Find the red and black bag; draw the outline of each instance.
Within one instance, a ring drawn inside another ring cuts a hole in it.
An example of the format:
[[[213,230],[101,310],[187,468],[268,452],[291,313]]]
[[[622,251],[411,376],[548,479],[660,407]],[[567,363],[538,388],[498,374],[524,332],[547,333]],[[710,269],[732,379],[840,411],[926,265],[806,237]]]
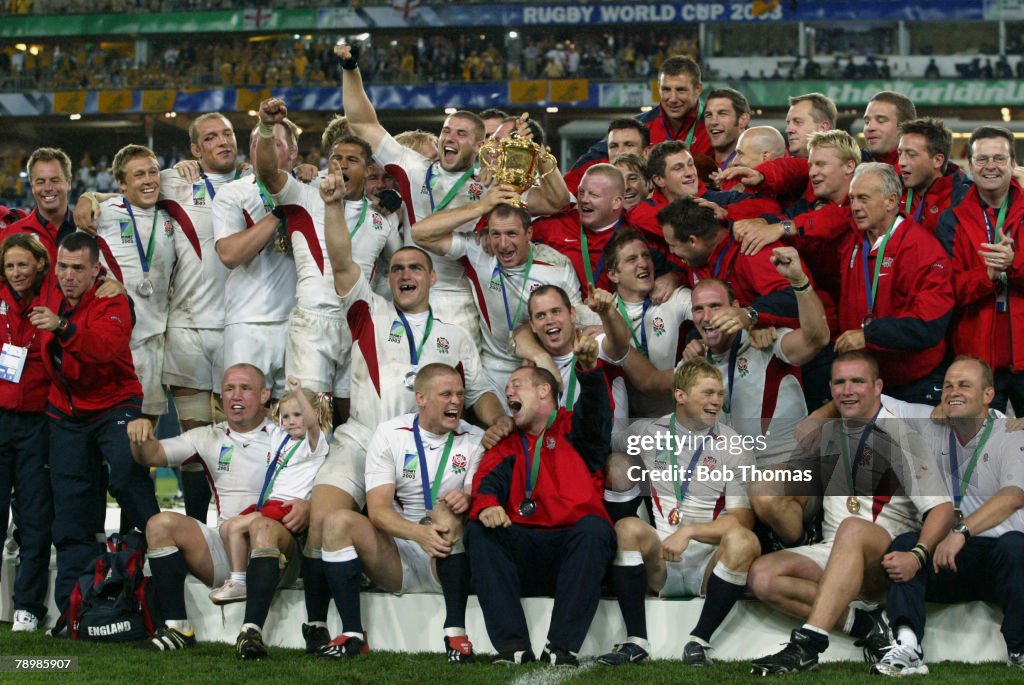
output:
[[[102,642],[125,642],[141,640],[153,635],[153,621],[146,595],[149,579],[143,572],[146,546],[145,539],[141,534],[134,532],[123,535],[114,533],[107,540],[107,549],[96,560],[90,570],[81,576],[72,591],[68,613],[68,621],[71,639]]]

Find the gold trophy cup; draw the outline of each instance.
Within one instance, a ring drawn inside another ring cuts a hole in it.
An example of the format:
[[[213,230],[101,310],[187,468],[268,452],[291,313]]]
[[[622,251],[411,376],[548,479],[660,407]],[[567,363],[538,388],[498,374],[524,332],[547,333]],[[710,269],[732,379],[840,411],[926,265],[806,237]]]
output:
[[[479,158],[482,166],[490,172],[497,183],[512,186],[521,194],[533,186],[538,181],[554,171],[557,166],[557,161],[547,148],[539,145],[531,140],[512,135],[499,140],[491,139],[480,148]],[[549,170],[539,173],[540,162],[545,159],[551,162]],[[512,204],[521,207],[525,206],[520,198]]]

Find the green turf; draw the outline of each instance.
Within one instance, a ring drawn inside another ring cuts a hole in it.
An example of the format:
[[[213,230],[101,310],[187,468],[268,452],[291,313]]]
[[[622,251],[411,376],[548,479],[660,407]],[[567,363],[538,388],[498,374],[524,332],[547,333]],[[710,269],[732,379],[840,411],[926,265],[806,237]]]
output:
[[[339,685],[401,684],[488,685],[536,681],[550,669],[538,664],[515,668],[483,664],[448,666],[440,654],[405,654],[376,652],[344,662],[324,662],[290,649],[271,648],[271,658],[259,663],[241,662],[234,658],[232,645],[203,643],[195,649],[169,654],[142,652],[125,645],[103,645],[52,639],[38,634],[12,633],[8,624],[0,624],[0,654],[10,656],[78,657],[78,672],[72,676],[57,674],[0,674],[0,683],[50,683],[58,679],[108,684],[147,685],[155,683],[213,683],[220,685],[235,683],[328,683]],[[613,669],[592,665],[561,680],[575,685],[629,683],[649,685],[688,683],[715,685],[758,682],[745,662],[720,662],[708,670],[690,669],[675,661],[661,661]],[[992,685],[1024,682],[1024,672],[998,664],[931,663],[931,676],[910,679],[923,685]],[[785,677],[775,682],[845,684],[885,682],[876,676],[868,676],[865,663],[825,663],[819,673]]]

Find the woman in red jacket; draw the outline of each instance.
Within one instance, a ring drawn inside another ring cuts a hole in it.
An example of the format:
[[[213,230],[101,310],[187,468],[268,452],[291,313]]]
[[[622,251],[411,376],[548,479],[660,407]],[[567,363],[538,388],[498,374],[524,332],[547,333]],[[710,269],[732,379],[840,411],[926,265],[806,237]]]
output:
[[[50,383],[42,361],[39,330],[27,320],[43,288],[55,288],[47,250],[32,234],[10,235],[0,246],[0,262],[4,268],[0,284],[0,429],[0,535],[5,534],[12,490],[16,492],[13,507],[20,546],[13,596],[15,611],[12,631],[31,631],[37,629],[46,612],[45,600],[48,588],[53,502],[49,476],[46,469],[48,461],[48,441],[46,409]]]

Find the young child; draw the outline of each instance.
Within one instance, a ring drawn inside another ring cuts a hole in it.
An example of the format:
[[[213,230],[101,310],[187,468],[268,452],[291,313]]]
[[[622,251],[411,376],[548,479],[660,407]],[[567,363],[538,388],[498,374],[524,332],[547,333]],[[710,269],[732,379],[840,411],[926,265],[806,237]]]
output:
[[[275,451],[268,455],[267,470],[261,494],[257,502],[220,525],[219,532],[226,548],[231,566],[231,576],[222,586],[212,591],[209,596],[212,602],[219,605],[246,600],[246,571],[250,552],[249,529],[253,522],[262,517],[282,521],[292,509],[285,502],[297,499],[309,499],[314,479],[328,453],[327,441],[321,439],[320,413],[315,407],[317,400],[316,394],[302,387],[299,379],[288,377],[289,392],[280,400],[278,407],[279,424],[270,424],[268,428]]]

